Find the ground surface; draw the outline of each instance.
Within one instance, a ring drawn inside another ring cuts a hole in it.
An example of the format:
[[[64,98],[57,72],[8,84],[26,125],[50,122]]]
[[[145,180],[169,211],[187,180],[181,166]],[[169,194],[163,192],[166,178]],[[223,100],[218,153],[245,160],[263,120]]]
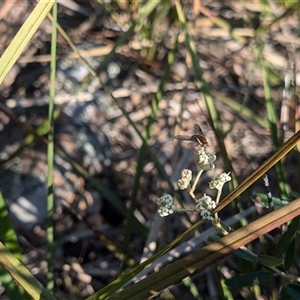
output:
[[[243,6],[238,1],[227,1],[222,4],[215,1],[204,1],[204,7],[185,6],[189,14],[194,8],[197,16],[192,19],[191,34],[195,42],[200,63],[220,117],[227,153],[240,183],[272,153],[270,133],[264,123],[255,121],[256,116],[266,122],[266,114],[262,76],[256,65],[254,35],[251,22],[260,25],[261,9],[259,3]],[[117,196],[124,204],[128,205],[137,169],[137,159],[142,142],[119,108],[96,80],[80,89],[79,85],[89,73],[80,59],[74,57],[67,43],[59,36],[58,42],[57,107],[63,107],[63,112],[55,124],[55,144]],[[92,184],[72,168],[71,164],[57,156],[55,173],[56,221],[56,242],[55,269],[58,299],[68,299],[83,298],[104,286],[117,276],[120,264],[106,248],[95,232],[87,227],[98,226],[98,230],[120,245],[124,238],[124,218]],[[46,169],[46,147],[38,143],[24,149],[12,159],[10,155],[20,147],[22,141],[27,135],[23,128],[0,110],[1,129],[0,159],[8,161],[1,167],[0,186],[7,202],[11,209],[14,226],[18,230],[26,264],[43,282],[46,270],[45,265]],[[210,144],[210,151],[217,154],[216,170],[206,173],[203,184],[198,189],[199,194],[206,192],[211,193],[204,183],[225,170],[217,141],[208,120],[205,105],[194,82],[194,72],[191,68],[183,39],[178,47],[170,75],[167,80],[149,141],[151,149],[174,182],[180,177],[176,167],[187,151],[193,156],[189,143],[174,141],[173,136],[179,134],[193,134],[194,122],[200,125]],[[150,102],[160,83],[166,58],[173,38],[177,34],[175,26],[168,27],[168,17],[160,23],[161,28],[156,33],[152,54],[146,57],[143,43],[134,35],[127,44],[120,46],[107,65],[99,70],[99,75],[142,133],[147,124],[150,111]],[[47,118],[47,99],[49,84],[49,52],[51,24],[47,19],[0,88],[2,102],[23,122],[35,128]],[[86,50],[87,59],[93,67],[97,67],[122,33],[126,19],[135,16],[115,6],[115,15],[92,1],[61,1],[59,8],[59,22],[80,50]],[[282,78],[290,76],[295,55],[290,41],[298,42],[295,36],[295,17],[291,15],[271,28],[264,36],[266,57],[274,73]],[[143,172],[137,197],[137,218],[150,229],[156,210],[156,199],[166,191],[167,185],[148,154],[143,161]],[[28,2],[2,1],[0,6],[1,55],[33,8]],[[169,232],[162,243],[168,243],[188,226],[186,220],[177,215],[166,221]],[[145,238],[137,231],[133,231],[130,246],[131,255],[139,262],[145,243]],[[272,97],[278,112],[281,112],[283,81],[272,86]],[[236,39],[228,30],[213,23],[213,15],[225,19],[236,31]],[[243,196],[242,207],[251,206],[249,197],[253,191],[264,191],[261,181]],[[285,161],[289,174],[294,174],[294,158],[291,154]],[[274,194],[278,193],[277,183],[274,174],[269,172],[271,187]],[[182,286],[172,292],[178,296],[184,296],[186,292]],[[290,179],[291,186],[297,188],[299,174]],[[273,13],[279,15],[283,9],[273,4]],[[287,127],[286,138],[292,135],[292,128]],[[195,169],[196,156],[191,162],[191,168]],[[238,108],[233,103],[242,104],[244,108]],[[206,283],[199,277],[200,286]]]

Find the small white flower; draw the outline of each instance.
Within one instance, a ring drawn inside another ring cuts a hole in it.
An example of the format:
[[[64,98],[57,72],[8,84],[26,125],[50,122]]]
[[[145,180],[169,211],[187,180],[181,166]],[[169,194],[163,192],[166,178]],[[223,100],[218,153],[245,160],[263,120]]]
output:
[[[173,199],[171,195],[167,194],[163,195],[162,197],[158,198],[157,203],[158,206],[162,206],[171,205],[173,204]]]
[[[215,189],[213,188],[220,190],[222,189],[224,184],[232,179],[231,178],[229,175],[229,173],[223,173],[219,175],[214,179],[214,180],[209,183],[209,188],[211,189]]]
[[[205,170],[210,171],[214,170],[215,166],[213,163],[209,163],[208,165],[207,163]]]
[[[224,183],[230,181],[231,179],[230,175],[229,177],[230,171],[227,175],[227,173],[223,173],[220,175],[222,179],[224,182]]]
[[[216,203],[213,201],[208,204],[207,205],[207,210],[211,211],[212,210],[216,207]]]
[[[216,159],[216,155],[211,153],[208,153],[208,161],[211,163],[215,161]]]
[[[210,211],[214,209],[216,206],[216,202],[211,199],[211,197],[204,194],[204,196],[198,200],[196,205],[195,207],[196,211],[202,212],[200,211],[206,210]]]
[[[188,169],[183,169],[181,173],[181,178],[186,180],[191,181],[192,177],[192,171]]]
[[[214,154],[205,152],[202,148],[199,152],[198,150],[199,165],[200,169],[205,170],[213,170],[215,166],[214,166],[213,162],[216,160],[216,156]]]
[[[204,211],[200,211],[202,212],[200,213],[202,218],[205,219],[210,220],[211,219],[211,215],[210,211],[206,210],[202,210]]]
[[[169,215],[168,210],[166,207],[159,207],[158,209],[158,213],[161,217],[168,216]]]
[[[199,212],[203,211],[204,209],[205,211],[205,208],[202,204],[202,202],[200,202],[195,205],[195,210]]]
[[[202,198],[199,199],[206,202],[208,202],[212,201],[211,197],[205,194],[204,194]]]
[[[181,173],[181,178],[177,181],[177,185],[179,189],[183,190],[187,188],[189,186],[190,182],[192,179],[192,171],[188,169],[183,169]]]
[[[180,190],[183,190],[187,188],[189,184],[190,183],[182,179],[180,179],[177,181],[177,185]]]
[[[158,207],[158,212],[161,217],[167,216],[176,212],[176,208],[173,203],[173,199],[171,195],[167,194],[166,194],[157,199],[157,204],[159,208]]]

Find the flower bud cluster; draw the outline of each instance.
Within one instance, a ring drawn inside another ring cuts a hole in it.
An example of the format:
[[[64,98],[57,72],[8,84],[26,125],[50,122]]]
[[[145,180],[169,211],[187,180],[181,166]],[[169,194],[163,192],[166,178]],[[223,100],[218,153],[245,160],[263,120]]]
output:
[[[183,190],[188,188],[188,191],[191,196],[196,202],[194,208],[176,208],[173,203],[173,199],[171,195],[166,194],[157,200],[158,212],[161,217],[167,216],[176,212],[199,212],[202,218],[209,220],[213,218],[211,213],[216,207],[218,202],[219,202],[222,189],[225,183],[231,180],[230,173],[223,173],[217,176],[214,180],[209,183],[209,187],[212,189],[217,189],[218,193],[216,199],[212,201],[211,197],[205,195],[199,199],[195,198],[194,191],[197,183],[203,171],[208,170],[213,170],[215,167],[214,162],[216,158],[215,154],[209,153],[205,149],[201,149],[198,153],[198,159],[200,169],[196,177],[193,185],[191,187],[192,175],[192,171],[188,169],[182,170],[181,174],[181,178],[177,181],[177,185],[179,189]]]
[[[210,197],[205,194],[204,195],[204,196],[198,200],[196,205],[195,208],[196,211],[200,212],[201,215],[203,219],[207,219],[210,220],[211,218],[211,210],[213,210],[216,206],[216,202],[211,199],[211,197]]]
[[[201,149],[202,150],[198,151],[199,162],[199,166],[201,170],[213,170],[215,167],[214,163],[213,163],[216,159],[216,155],[211,153],[206,152],[205,150]]]
[[[187,188],[189,186],[190,182],[192,179],[192,171],[188,169],[183,169],[181,173],[181,178],[177,181],[177,185],[179,189],[183,190]]]
[[[173,199],[171,195],[167,194],[166,194],[159,198],[158,198],[157,202],[158,210],[158,214],[162,217],[164,217],[174,213],[175,211],[176,213],[176,208],[173,203]]]
[[[220,191],[221,190],[222,190],[224,184],[232,179],[231,178],[229,175],[231,173],[223,173],[219,175],[214,179],[214,180],[209,183],[209,187],[210,189],[214,189],[214,188]]]

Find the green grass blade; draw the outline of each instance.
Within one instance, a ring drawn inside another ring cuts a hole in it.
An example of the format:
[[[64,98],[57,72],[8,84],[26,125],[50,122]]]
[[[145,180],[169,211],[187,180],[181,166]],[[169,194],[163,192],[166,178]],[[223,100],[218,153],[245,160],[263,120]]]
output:
[[[259,48],[258,46],[258,56],[260,63],[262,71],[263,79],[264,90],[266,105],[269,127],[271,131],[272,147],[274,151],[278,149],[280,145],[279,141],[280,139],[277,128],[278,120],[277,114],[274,106],[274,102],[271,93],[271,89],[269,77],[269,72],[264,62],[265,62],[263,55],[263,48],[264,46],[262,42]],[[287,197],[287,196],[291,189],[287,183],[284,174],[283,167],[281,162],[276,163],[276,171],[280,189],[281,193],[281,197]]]
[[[215,210],[218,212],[239,196],[242,193],[247,189],[256,181],[260,178],[271,168],[283,157],[288,153],[296,146],[300,139],[300,131],[298,131],[278,150],[268,159],[260,166],[250,175],[234,190],[221,201]]]
[[[204,79],[202,70],[199,64],[199,60],[196,53],[196,49],[195,45],[190,36],[186,23],[185,17],[180,3],[177,0],[175,3],[178,16],[182,28],[185,36],[187,48],[192,59],[193,67],[195,72],[196,78],[196,84],[199,90],[206,105],[210,119],[212,123],[211,125],[217,138],[218,142],[223,158],[226,170],[231,172],[232,179],[229,183],[230,188],[233,189],[237,184],[237,179],[234,172],[233,168],[229,159],[227,153],[224,143],[224,137],[220,125],[219,117],[216,108],[214,101],[211,96],[207,84]]]
[[[49,291],[53,291],[54,287],[53,259],[54,255],[53,253],[54,231],[53,215],[54,213],[54,146],[54,104],[55,94],[56,72],[56,59],[57,37],[57,3],[55,3],[52,10],[53,18],[52,24],[51,45],[51,51],[50,74],[50,89],[48,111],[48,118],[49,130],[48,134],[47,155],[48,174],[47,175],[47,188],[48,192],[47,197],[47,261],[48,265],[47,280],[47,287]]]
[[[133,218],[133,214],[136,207],[137,199],[138,192],[143,169],[146,155],[147,151],[144,142],[139,152],[137,163],[137,168],[134,180],[134,184],[132,189],[130,202],[130,206],[128,210],[127,225],[125,233],[124,244],[124,248],[126,252],[129,246],[131,233],[133,226],[132,222]],[[148,123],[143,133],[146,143],[148,143],[151,133],[152,126],[157,114],[160,101],[162,100],[164,88],[170,72],[170,69],[175,57],[175,51],[177,48],[177,44],[176,42],[173,48],[168,54],[167,62],[164,67],[164,73],[161,80],[158,90],[155,94],[151,102],[151,112],[148,118]]]
[[[20,29],[2,56],[0,60],[0,85],[15,63],[19,57],[22,52],[25,48],[32,37],[41,24],[52,7],[54,3],[54,0],[45,0],[37,3],[36,7],[34,9],[30,15]]]
[[[295,237],[297,233],[299,226],[300,220],[299,216],[295,218],[294,218],[290,224],[289,225],[287,231],[286,230],[280,238],[277,244],[273,250],[272,253],[275,257],[279,257],[286,251],[289,246],[291,242]]]
[[[30,297],[35,300],[55,300],[55,297],[51,295],[51,294],[35,277],[4,245],[0,241],[0,264],[13,278],[18,284],[20,284]],[[18,298],[21,299],[23,298]]]
[[[236,230],[223,237],[218,241],[212,243],[202,248],[198,251],[180,259],[165,267],[158,271],[153,273],[142,280],[128,287],[116,294],[109,297],[110,300],[117,299],[132,299],[136,296],[136,299],[146,299],[151,296],[153,290],[157,293],[163,289],[180,280],[194,273],[197,269],[202,270],[207,266],[214,263],[233,251],[238,249],[257,238],[257,237],[269,232],[278,226],[299,215],[300,215],[300,199],[297,199],[284,207],[260,218],[247,225]]]
[[[4,241],[5,245],[8,249],[17,259],[21,261],[22,260],[22,256],[17,236],[11,224],[8,213],[6,205],[1,192],[0,190],[0,218],[1,222],[0,231],[1,240]]]
[[[249,119],[253,120],[256,124],[265,129],[269,129],[267,120],[266,120],[259,116],[256,112],[251,109],[247,108],[247,107],[242,105],[233,99],[223,95],[223,94],[216,92],[214,92],[214,96],[219,100],[226,104],[227,105],[242,116]]]
[[[300,7],[300,3],[297,1],[291,1],[288,3],[292,4],[288,9],[284,10],[284,12],[279,16],[273,19],[272,22],[268,22],[268,23],[266,26],[262,21],[262,23],[258,28],[256,31],[256,36],[260,36],[265,33],[271,30],[271,27],[276,24],[282,20],[299,11]]]
[[[91,296],[87,300],[105,299],[141,271],[148,265],[154,261],[159,257],[174,247],[185,237],[193,232],[193,231],[204,223],[203,218],[201,220],[192,225],[191,227],[164,248],[148,259],[113,282],[109,284],[102,289]],[[287,153],[292,150],[300,138],[300,131],[291,138],[281,150],[276,153],[271,157],[262,165],[256,170],[242,183],[232,192],[226,197],[222,200],[215,210],[219,211],[222,209],[237,197],[266,172],[270,168],[283,156]]]
[[[22,262],[22,256],[17,236],[11,224],[9,217],[7,208],[1,192],[0,190],[0,224],[1,222],[0,231],[0,238],[4,243],[7,248],[18,260]],[[23,290],[19,287],[15,287],[14,281],[10,275],[6,273],[4,269],[0,268],[0,280],[5,288],[5,292],[10,299],[30,299],[27,294],[25,294]]]

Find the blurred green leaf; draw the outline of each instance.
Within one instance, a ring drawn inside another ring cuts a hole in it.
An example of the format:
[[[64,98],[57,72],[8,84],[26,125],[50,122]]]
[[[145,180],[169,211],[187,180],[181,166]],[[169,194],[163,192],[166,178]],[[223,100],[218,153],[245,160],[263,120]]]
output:
[[[1,191],[0,192],[0,238],[4,243],[8,250],[20,261],[22,261],[22,256],[17,236],[14,229],[11,224],[9,217],[7,208],[1,192]],[[5,292],[10,299],[30,299],[19,286],[16,286],[13,279],[3,268],[0,268],[0,280],[5,288]]]
[[[19,260],[21,261],[22,257],[19,244],[16,233],[15,232],[11,224],[8,213],[6,205],[1,192],[0,190],[0,220],[1,224],[0,229],[0,237],[9,251]]]
[[[289,193],[289,196],[293,199],[295,199],[300,198],[300,193],[299,193],[292,191]]]
[[[288,229],[281,237],[274,249],[272,253],[273,256],[279,257],[284,253],[289,246],[291,242],[294,238],[299,226],[300,217],[298,216],[292,220],[288,227]]]
[[[251,196],[251,200],[256,203],[260,204],[267,208],[269,208],[268,199],[266,194],[264,193],[255,193]],[[276,197],[272,197],[272,200],[274,204],[274,208],[275,210],[278,209],[283,206],[289,203],[291,201],[281,199]]]
[[[17,258],[6,248],[2,242],[0,242],[0,264],[14,279],[28,294],[32,299],[47,300],[55,300],[55,298],[36,278]],[[25,299],[22,297],[18,298],[12,298],[15,299]]]
[[[253,285],[253,284],[255,280],[259,280],[259,282],[267,282],[271,280],[273,276],[273,273],[271,272],[249,272],[249,273],[237,275],[232,277],[233,278],[227,279],[225,280],[225,284],[232,287],[240,287],[249,286]]]
[[[300,284],[296,283],[287,283],[282,289],[280,293],[280,295],[279,299],[282,300],[296,300],[300,299]]]
[[[233,254],[238,257],[240,258],[254,263],[255,262],[255,258],[251,256],[247,253],[244,251],[240,249],[239,249],[235,251],[234,250]]]
[[[293,239],[288,246],[285,253],[284,260],[284,268],[287,272],[291,267],[295,256],[296,247],[295,249],[296,239]]]
[[[282,259],[272,256],[266,255],[259,255],[257,259],[257,263],[258,262],[263,265],[266,266],[277,266],[281,264],[282,263]]]

